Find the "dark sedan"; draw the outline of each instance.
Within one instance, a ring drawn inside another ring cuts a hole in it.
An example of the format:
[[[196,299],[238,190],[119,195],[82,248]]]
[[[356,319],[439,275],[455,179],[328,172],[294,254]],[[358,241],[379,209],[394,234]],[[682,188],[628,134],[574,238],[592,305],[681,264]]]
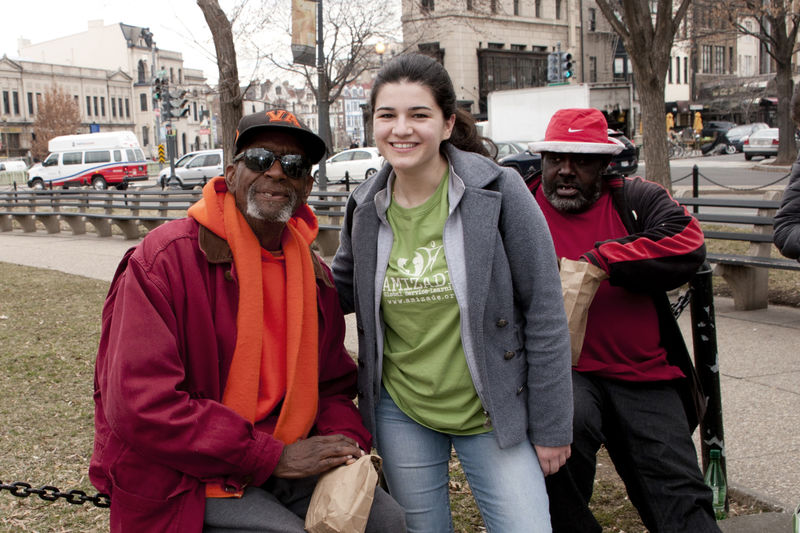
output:
[[[638,148],[626,137],[620,131],[609,129],[608,131],[609,137],[613,137],[621,142],[626,146],[623,151],[613,157],[609,167],[610,170],[626,175],[633,174],[638,168]],[[526,149],[526,151],[504,157],[498,160],[500,165],[513,168],[524,177],[528,177],[533,174],[541,170],[541,155],[538,153],[533,153]]]

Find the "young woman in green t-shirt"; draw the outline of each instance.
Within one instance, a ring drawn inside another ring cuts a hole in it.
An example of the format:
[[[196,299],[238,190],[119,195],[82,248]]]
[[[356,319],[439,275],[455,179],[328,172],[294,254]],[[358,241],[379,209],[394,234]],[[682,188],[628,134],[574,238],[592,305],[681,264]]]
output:
[[[519,175],[490,161],[469,114],[457,108],[452,82],[441,64],[423,55],[403,55],[389,62],[378,74],[371,97],[375,143],[388,165],[352,193],[333,270],[344,312],[356,311],[359,328],[359,406],[367,428],[373,432],[392,496],[406,509],[408,531],[438,533],[453,531],[448,494],[448,469],[451,447],[456,450],[489,532],[509,533],[551,531],[544,477],[558,470],[570,454],[572,408],[569,340],[554,251],[543,217]]]

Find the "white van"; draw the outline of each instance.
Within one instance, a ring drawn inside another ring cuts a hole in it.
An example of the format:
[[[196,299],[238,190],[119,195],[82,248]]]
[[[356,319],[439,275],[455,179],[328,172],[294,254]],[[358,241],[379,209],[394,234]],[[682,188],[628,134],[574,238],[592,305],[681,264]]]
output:
[[[223,149],[214,149],[187,153],[174,163],[175,178],[170,181],[170,166],[166,167],[160,171],[157,182],[162,188],[169,186],[178,186],[184,189],[189,189],[203,185],[212,178],[223,174]]]
[[[84,185],[90,185],[97,189],[105,189],[111,185],[124,190],[130,182],[148,180],[147,162],[134,133],[129,131],[110,132],[59,136],[50,140],[48,146],[50,153],[44,161],[31,167],[28,172],[29,177],[28,186],[32,188],[41,188],[56,186],[64,187]]]
[[[18,160],[0,160],[0,172],[27,171],[27,165],[24,161]]]

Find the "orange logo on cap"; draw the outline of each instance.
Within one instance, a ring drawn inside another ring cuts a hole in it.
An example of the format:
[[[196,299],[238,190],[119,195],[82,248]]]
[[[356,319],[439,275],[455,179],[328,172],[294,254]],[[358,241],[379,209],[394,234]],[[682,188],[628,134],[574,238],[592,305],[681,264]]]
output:
[[[300,124],[296,117],[291,113],[287,111],[283,110],[271,110],[266,112],[267,118],[272,122],[276,121],[289,123],[296,127],[301,128]]]

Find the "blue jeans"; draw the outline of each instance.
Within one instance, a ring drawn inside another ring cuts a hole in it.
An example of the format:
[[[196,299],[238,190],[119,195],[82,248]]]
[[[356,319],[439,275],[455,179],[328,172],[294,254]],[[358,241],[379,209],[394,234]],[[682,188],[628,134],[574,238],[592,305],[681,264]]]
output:
[[[406,521],[409,533],[445,533],[453,531],[448,488],[451,445],[456,451],[489,533],[551,532],[547,495],[542,472],[533,446],[527,441],[506,449],[500,449],[493,432],[467,436],[450,435],[432,430],[418,424],[399,409],[383,387],[376,412],[378,451],[383,458],[383,470],[391,495],[406,511]]]

